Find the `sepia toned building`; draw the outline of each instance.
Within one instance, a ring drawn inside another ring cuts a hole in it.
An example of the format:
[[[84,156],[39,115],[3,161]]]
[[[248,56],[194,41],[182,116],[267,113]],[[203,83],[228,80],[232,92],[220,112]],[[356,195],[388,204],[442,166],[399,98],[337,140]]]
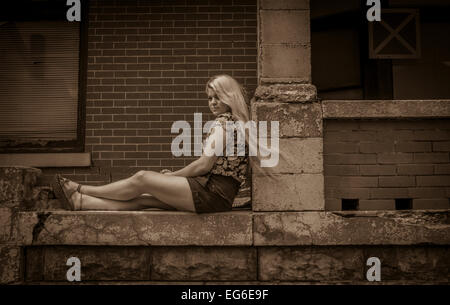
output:
[[[368,22],[366,1],[296,0],[101,0],[81,1],[80,21],[68,21],[65,1],[19,1],[0,11],[0,283],[66,283],[67,259],[73,255],[81,260],[82,282],[271,284],[328,283],[375,284],[366,278],[367,260],[375,256],[381,261],[381,284],[412,284],[449,283],[450,135],[450,4],[444,0],[382,0],[381,21]],[[205,85],[211,76],[223,73],[233,76],[246,88],[253,121],[279,121],[279,165],[261,172],[254,163],[249,184],[240,192],[232,212],[203,214],[155,210],[134,212],[64,211],[48,185],[56,173],[83,184],[99,185],[116,181],[142,170],[180,169],[196,159],[191,156],[173,157],[170,144],[177,135],[170,130],[175,121],[193,122],[194,113],[202,113],[204,122],[213,118],[208,109]]]

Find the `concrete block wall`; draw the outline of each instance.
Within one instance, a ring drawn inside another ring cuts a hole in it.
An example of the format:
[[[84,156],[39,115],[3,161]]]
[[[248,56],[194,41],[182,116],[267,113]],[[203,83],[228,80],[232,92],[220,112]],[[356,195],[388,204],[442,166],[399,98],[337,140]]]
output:
[[[67,259],[74,256],[81,260],[82,283],[161,283],[238,284],[285,283],[289,284],[320,283],[365,283],[366,261],[371,256],[379,257],[382,263],[382,283],[430,284],[448,282],[448,250],[449,238],[448,211],[336,212],[319,211],[315,212],[258,212],[248,211],[206,214],[199,215],[185,212],[161,211],[128,212],[88,211],[77,212],[38,208],[32,196],[40,171],[32,168],[0,168],[0,181],[2,191],[0,198],[0,284],[51,283],[66,283]]]
[[[325,120],[324,127],[324,163],[326,210],[341,210],[341,199],[359,199],[359,210],[396,210],[395,199],[412,199],[412,209],[450,209],[449,199],[450,195],[450,119],[389,120]]]
[[[83,264],[81,270],[81,283],[111,282],[158,283],[214,283],[218,284],[275,283],[301,284],[310,283],[367,283],[365,276],[365,264],[368,257],[375,255],[383,262],[381,278],[386,283],[445,283],[449,268],[448,262],[449,248],[440,246],[430,248],[410,246],[402,247],[362,247],[358,246],[348,247],[335,246],[329,247],[227,247],[110,247],[64,246],[46,247],[36,246],[25,248],[25,257],[26,273],[24,277],[24,283],[66,283],[67,259],[72,256],[78,257]]]
[[[253,163],[252,192],[252,207],[254,211],[311,211],[324,210],[323,149],[322,105],[317,100],[316,88],[311,83],[311,59],[310,23],[309,0],[282,1],[260,0],[259,5],[258,49],[259,65],[259,84],[252,101],[252,119],[258,121],[275,122],[279,123],[279,164],[271,168],[260,168],[258,161]],[[268,143],[272,141],[269,128],[268,135]]]
[[[259,2],[259,77],[260,82],[286,82],[311,83],[311,60],[310,21],[309,0],[291,0],[283,1],[263,0]]]
[[[324,206],[323,180],[322,133],[322,113],[320,103],[314,100],[315,96],[315,87],[308,84],[299,84],[295,85],[262,85],[258,88],[252,101],[252,118],[257,121],[267,121],[269,126],[272,121],[279,122],[279,162],[277,166],[262,168],[257,161],[253,163],[252,207],[254,211],[284,211],[323,210]],[[294,94],[281,95],[280,92],[294,92]]]

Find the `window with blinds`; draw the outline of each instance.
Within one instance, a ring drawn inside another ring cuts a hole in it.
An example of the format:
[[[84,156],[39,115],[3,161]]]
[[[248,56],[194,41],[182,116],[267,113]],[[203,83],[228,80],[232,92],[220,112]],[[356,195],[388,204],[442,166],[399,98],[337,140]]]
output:
[[[87,1],[82,1],[82,22],[69,22],[66,18],[67,5],[65,0],[18,0],[1,2],[0,7],[0,153],[17,152],[76,152],[84,150],[84,101],[86,73],[87,49]]]
[[[79,23],[58,21],[41,21],[39,22],[8,22],[0,25],[0,136],[2,140],[22,141],[29,140],[74,140],[77,136],[78,83],[79,65]]]

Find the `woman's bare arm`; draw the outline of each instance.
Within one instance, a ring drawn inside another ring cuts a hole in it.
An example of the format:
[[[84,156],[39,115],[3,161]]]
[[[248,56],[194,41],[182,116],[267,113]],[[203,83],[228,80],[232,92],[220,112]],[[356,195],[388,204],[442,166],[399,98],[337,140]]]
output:
[[[214,156],[207,156],[203,155],[198,159],[194,161],[182,169],[178,170],[178,171],[166,173],[166,174],[171,175],[186,177],[190,177],[199,176],[203,175],[209,172],[212,168],[217,159],[217,156],[213,155]]]
[[[206,142],[208,143],[206,149],[209,153],[204,152],[202,156],[182,169],[174,172],[164,173],[166,174],[185,177],[191,177],[204,175],[210,171],[214,165],[218,157],[215,153],[215,147],[216,141],[221,141],[225,144],[226,136],[225,132],[218,132],[223,130],[221,125],[218,126],[214,128]]]

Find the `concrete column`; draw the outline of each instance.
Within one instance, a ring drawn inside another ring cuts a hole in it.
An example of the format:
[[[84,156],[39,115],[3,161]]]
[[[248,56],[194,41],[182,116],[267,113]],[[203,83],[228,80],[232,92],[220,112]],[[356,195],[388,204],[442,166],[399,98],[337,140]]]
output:
[[[33,188],[41,171],[38,169],[26,167],[0,167],[0,284],[9,284],[20,283],[22,280],[21,268],[22,262],[22,250],[17,240],[16,228],[17,214],[22,207],[32,198]]]
[[[309,0],[259,0],[259,85],[252,100],[252,119],[256,121],[267,121],[269,127],[272,121],[278,121],[280,129],[279,138],[280,158],[277,167],[260,169],[258,164],[253,164],[252,193],[253,211],[324,211],[323,141],[322,112],[321,104],[317,100],[316,88],[311,83],[311,57]]]
[[[274,83],[286,82],[307,83],[311,83],[311,53],[310,30],[310,19],[309,0],[259,0],[259,27],[258,31],[259,35],[259,78],[260,84],[265,82]]]

